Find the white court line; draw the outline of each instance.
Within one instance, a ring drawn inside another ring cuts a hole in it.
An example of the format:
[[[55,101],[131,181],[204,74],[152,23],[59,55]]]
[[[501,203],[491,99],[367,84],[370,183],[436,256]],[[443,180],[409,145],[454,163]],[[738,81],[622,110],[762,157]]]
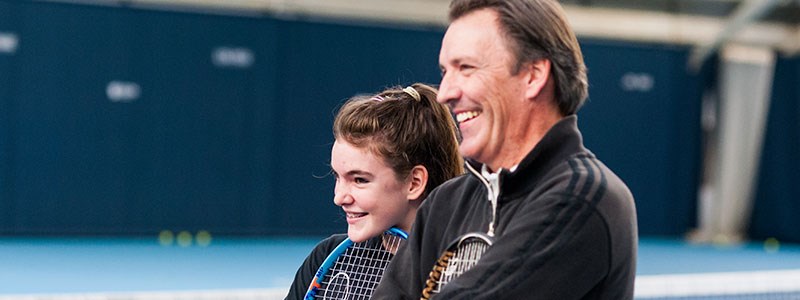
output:
[[[706,273],[659,275],[638,276],[635,285],[635,298],[640,299],[659,296],[682,296],[705,295],[752,294],[783,292],[800,292],[800,269],[789,270]]]

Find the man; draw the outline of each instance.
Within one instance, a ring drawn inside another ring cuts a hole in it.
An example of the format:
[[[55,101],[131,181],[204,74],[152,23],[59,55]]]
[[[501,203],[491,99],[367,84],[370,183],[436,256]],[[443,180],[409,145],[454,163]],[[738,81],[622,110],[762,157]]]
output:
[[[468,232],[483,232],[493,236],[494,242],[476,265],[446,285],[433,299],[632,299],[638,236],[633,198],[625,184],[583,145],[575,114],[587,97],[586,72],[579,46],[559,4],[554,0],[454,0],[450,7],[450,25],[443,38],[439,61],[443,75],[437,100],[450,106],[457,119],[463,140],[458,149],[467,160],[468,174],[447,182],[433,192],[419,210],[409,238],[392,262],[374,295],[373,299],[418,299],[434,263],[451,241]]]

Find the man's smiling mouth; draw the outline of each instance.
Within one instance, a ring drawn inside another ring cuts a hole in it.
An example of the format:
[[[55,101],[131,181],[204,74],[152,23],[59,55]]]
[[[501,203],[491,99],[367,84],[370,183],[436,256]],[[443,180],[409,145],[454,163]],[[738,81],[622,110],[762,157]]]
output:
[[[459,113],[456,116],[456,121],[460,123],[463,122],[470,120],[480,115],[480,112],[476,111],[467,111]]]

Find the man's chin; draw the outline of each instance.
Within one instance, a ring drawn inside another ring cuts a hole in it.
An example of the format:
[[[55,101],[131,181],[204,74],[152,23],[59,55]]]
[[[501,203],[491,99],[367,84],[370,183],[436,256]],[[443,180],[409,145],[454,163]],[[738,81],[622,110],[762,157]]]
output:
[[[465,158],[474,160],[478,160],[478,151],[475,150],[474,147],[464,146],[463,143],[461,147],[459,147],[459,152],[461,156]]]

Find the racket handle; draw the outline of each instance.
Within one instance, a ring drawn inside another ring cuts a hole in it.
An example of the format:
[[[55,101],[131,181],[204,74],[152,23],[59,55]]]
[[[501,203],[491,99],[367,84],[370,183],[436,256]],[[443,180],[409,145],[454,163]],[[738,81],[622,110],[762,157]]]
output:
[[[428,300],[433,295],[431,293],[436,286],[444,270],[448,264],[450,259],[454,256],[454,251],[446,251],[442,257],[437,261],[432,270],[429,274],[429,278],[427,279],[425,288],[423,289],[422,294],[421,300]]]

